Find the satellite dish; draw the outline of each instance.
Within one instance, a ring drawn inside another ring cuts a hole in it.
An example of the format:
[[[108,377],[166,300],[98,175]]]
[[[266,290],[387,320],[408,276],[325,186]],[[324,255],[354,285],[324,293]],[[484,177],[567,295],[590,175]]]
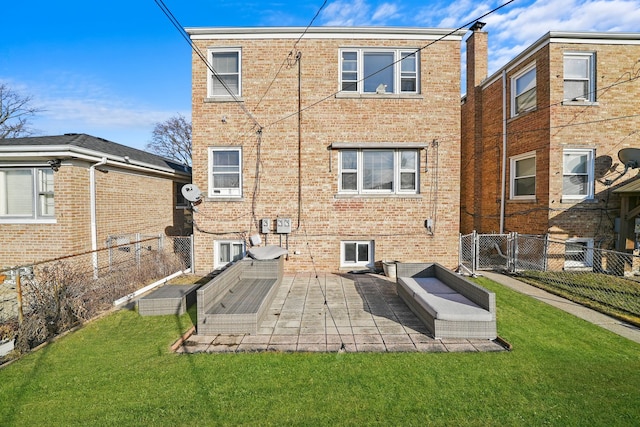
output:
[[[636,148],[625,148],[618,151],[618,156],[620,160],[625,166],[626,169],[632,168],[638,168],[640,165],[640,149]]]
[[[640,148],[623,148],[618,153],[619,160],[623,163],[625,167],[623,172],[619,176],[612,180],[607,180],[603,183],[608,186],[611,185],[627,173],[629,169],[634,169],[640,167]]]
[[[202,196],[201,192],[196,185],[192,184],[187,184],[182,187],[181,192],[185,199],[193,203],[201,200]]]

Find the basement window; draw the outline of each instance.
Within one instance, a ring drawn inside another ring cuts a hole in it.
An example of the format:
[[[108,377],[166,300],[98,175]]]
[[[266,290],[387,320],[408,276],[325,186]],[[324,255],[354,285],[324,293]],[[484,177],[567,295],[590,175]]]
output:
[[[373,261],[374,257],[374,241],[341,241],[341,267],[367,267],[372,268],[374,265]]]

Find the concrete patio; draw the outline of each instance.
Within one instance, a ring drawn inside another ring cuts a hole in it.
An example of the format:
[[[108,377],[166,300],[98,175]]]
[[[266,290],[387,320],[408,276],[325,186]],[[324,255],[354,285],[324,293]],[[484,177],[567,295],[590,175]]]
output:
[[[225,335],[209,336],[194,334],[188,337],[177,347],[176,352],[183,353],[255,352],[260,351],[305,352],[473,352],[505,351],[500,343],[488,340],[446,339],[435,339],[429,335],[425,327],[397,295],[394,280],[384,276],[370,273],[362,274],[324,274],[301,273],[285,276],[266,320],[262,322],[256,335]]]

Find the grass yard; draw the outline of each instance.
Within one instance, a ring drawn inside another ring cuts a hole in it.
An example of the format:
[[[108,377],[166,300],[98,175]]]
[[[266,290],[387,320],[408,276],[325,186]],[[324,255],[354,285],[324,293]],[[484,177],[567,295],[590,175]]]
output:
[[[603,274],[565,271],[558,272],[523,271],[520,280],[586,306],[640,327],[640,283],[624,278]]]
[[[513,345],[513,352],[485,353],[332,353],[328,354],[295,353],[213,354],[176,355],[169,352],[169,345],[192,324],[190,316],[141,317],[130,311],[121,311],[97,321],[0,370],[0,425],[14,426],[53,425],[365,425],[596,425],[617,426],[636,425],[640,416],[640,345],[482,278],[480,283],[497,293],[499,334]]]

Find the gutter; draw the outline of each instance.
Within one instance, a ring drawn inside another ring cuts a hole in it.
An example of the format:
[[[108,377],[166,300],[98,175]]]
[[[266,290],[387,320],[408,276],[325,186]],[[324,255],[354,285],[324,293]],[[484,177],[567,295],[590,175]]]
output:
[[[90,226],[91,230],[92,251],[93,263],[94,278],[98,279],[98,265],[97,242],[97,230],[96,209],[97,211],[96,194],[95,168],[107,164],[107,158],[103,157],[99,162],[92,165],[89,169],[90,191],[90,210],[91,222]]]
[[[143,171],[152,171],[157,174],[173,176],[178,175],[190,176],[188,173],[176,170],[169,167],[164,167],[147,163],[132,159],[128,160],[124,157],[109,155],[102,152],[86,149],[71,145],[64,145],[50,146],[45,149],[40,145],[32,146],[20,146],[16,147],[0,146],[0,159],[4,157],[23,157],[28,158],[39,157],[48,158],[52,157],[73,158],[89,161],[98,161],[99,159],[108,158],[112,161],[117,163],[117,167]],[[17,147],[20,151],[15,151]]]

